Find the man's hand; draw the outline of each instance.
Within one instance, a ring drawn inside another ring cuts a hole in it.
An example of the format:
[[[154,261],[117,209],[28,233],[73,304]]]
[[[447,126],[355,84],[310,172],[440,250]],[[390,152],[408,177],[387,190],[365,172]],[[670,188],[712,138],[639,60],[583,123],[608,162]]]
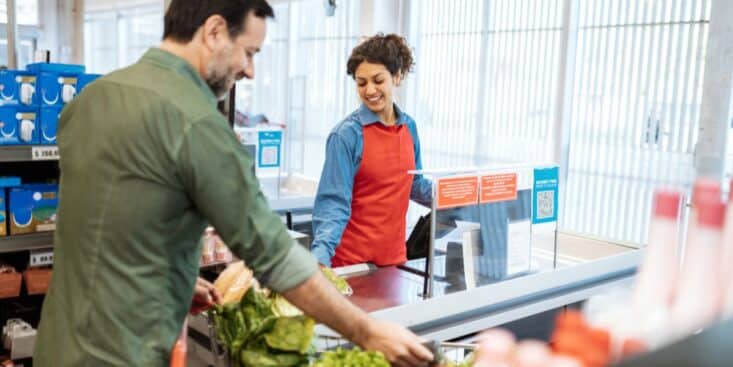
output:
[[[391,364],[398,367],[410,367],[427,366],[433,359],[431,352],[421,345],[418,337],[406,329],[398,325],[382,321],[375,320],[344,297],[338,291],[325,277],[321,272],[317,271],[314,275],[303,283],[283,293],[286,299],[305,313],[334,330],[366,350],[382,352]]]
[[[221,295],[215,287],[209,282],[202,278],[197,278],[193,300],[191,310],[195,312],[197,310],[202,309],[214,304],[221,304],[222,299]]]
[[[387,322],[374,320],[369,326],[370,332],[366,333],[366,339],[357,343],[366,350],[374,350],[382,352],[390,363],[397,366],[425,366],[433,360],[433,354],[422,345],[420,338],[400,325]]]

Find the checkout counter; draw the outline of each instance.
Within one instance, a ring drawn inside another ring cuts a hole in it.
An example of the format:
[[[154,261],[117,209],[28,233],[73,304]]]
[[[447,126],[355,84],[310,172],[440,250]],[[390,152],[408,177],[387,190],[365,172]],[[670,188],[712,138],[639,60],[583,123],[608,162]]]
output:
[[[352,288],[351,302],[378,318],[402,324],[425,339],[443,341],[470,341],[478,332],[577,303],[619,287],[628,287],[643,256],[642,251],[633,247],[596,240],[557,231],[558,169],[552,165],[527,164],[458,171],[413,172],[430,176],[434,183],[434,202],[429,215],[420,220],[410,239],[423,243],[408,245],[409,261],[402,266],[380,268],[365,265],[333,269],[345,278]],[[337,333],[322,325],[317,325],[316,335],[329,341],[329,348],[345,342]],[[288,209],[309,210],[302,195],[303,205],[278,206],[282,201],[273,201],[273,209],[281,212]],[[202,335],[208,334],[206,324],[191,319],[190,325]]]
[[[556,166],[544,164],[521,164],[466,171],[425,171],[413,173],[430,176],[434,184],[433,192],[435,199],[430,214],[419,222],[409,240],[421,237],[427,240],[423,257],[410,260],[401,267],[373,268],[366,273],[341,272],[353,289],[352,302],[377,318],[400,323],[426,339],[443,341],[454,340],[468,340],[478,332],[583,301],[617,287],[628,287],[643,256],[642,251],[633,247],[596,240],[557,231],[558,171]],[[321,324],[316,331],[317,335],[338,336]],[[421,253],[408,239],[408,253]],[[421,222],[428,232],[428,236],[419,236]]]

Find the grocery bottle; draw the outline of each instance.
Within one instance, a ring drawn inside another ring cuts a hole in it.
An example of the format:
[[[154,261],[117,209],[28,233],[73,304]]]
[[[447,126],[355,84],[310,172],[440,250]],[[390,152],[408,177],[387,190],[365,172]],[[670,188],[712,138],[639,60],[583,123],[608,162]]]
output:
[[[479,337],[475,365],[483,367],[510,367],[513,363],[513,358],[517,342],[515,336],[510,332],[504,329],[491,329],[482,333]]]
[[[634,336],[646,340],[651,348],[665,342],[660,340],[654,336],[668,324],[669,311],[674,300],[674,292],[679,272],[678,235],[678,221],[682,196],[679,191],[661,189],[655,192],[653,211],[649,226],[649,232],[645,255],[636,278],[633,294],[632,308]]]
[[[726,211],[723,235],[721,263],[721,285],[723,288],[723,317],[727,319],[733,318],[733,269],[733,241],[733,179],[730,183],[730,187],[728,195],[728,202]]]
[[[538,340],[526,340],[518,343],[515,354],[515,367],[546,367],[552,358],[552,352],[546,343]]]
[[[693,206],[695,210],[696,223],[688,231],[685,253],[671,316],[672,333],[673,337],[682,337],[707,326],[714,322],[717,317],[721,306],[720,263],[722,231],[725,209],[720,197],[720,186],[716,181],[701,179],[695,183],[693,194]]]

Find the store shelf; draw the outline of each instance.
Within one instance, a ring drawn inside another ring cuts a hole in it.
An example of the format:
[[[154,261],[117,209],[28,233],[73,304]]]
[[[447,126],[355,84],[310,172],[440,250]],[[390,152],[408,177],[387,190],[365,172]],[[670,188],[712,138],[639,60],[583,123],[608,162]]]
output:
[[[56,146],[45,146],[40,145],[36,146],[0,146],[0,162],[17,162],[58,160],[58,150]]]
[[[5,253],[53,247],[53,242],[54,232],[44,232],[40,233],[0,237],[0,253]]]

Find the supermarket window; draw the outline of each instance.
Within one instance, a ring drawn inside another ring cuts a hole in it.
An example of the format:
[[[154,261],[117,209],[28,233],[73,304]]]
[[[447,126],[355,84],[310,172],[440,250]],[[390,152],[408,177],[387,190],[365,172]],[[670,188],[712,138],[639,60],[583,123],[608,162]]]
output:
[[[708,26],[710,15],[710,1],[667,0],[638,1],[622,6],[620,1],[580,0],[578,6],[578,30],[570,137],[566,204],[560,225],[563,230],[634,244],[645,244],[653,189],[658,186],[689,188],[694,177],[693,151],[697,137]]]
[[[491,163],[519,161],[546,161],[553,148],[552,132],[555,110],[555,94],[558,88],[557,72],[561,53],[560,46],[563,0],[498,0],[494,1],[472,0],[451,1],[435,0],[421,0],[410,14],[410,43],[416,51],[416,72],[407,79],[408,88],[406,110],[416,118],[423,148],[423,166],[437,168],[480,165]]]
[[[39,0],[23,0],[15,2],[17,11],[16,16],[16,20],[19,25],[30,25],[37,26],[39,23]],[[0,23],[6,24],[7,20],[7,0],[0,0]]]
[[[163,0],[147,0],[128,3],[122,2],[96,1],[87,1],[85,9],[84,22],[84,57],[87,70],[96,73],[105,73],[134,63],[148,48],[156,46],[160,43],[163,31]]]
[[[36,48],[39,34],[39,17],[38,0],[15,1],[17,9],[16,18],[18,25],[17,35],[18,39],[17,46],[18,67],[23,68],[33,60],[33,54]],[[6,29],[7,15],[7,4],[5,0],[0,0],[0,65],[8,65],[7,33]]]
[[[268,27],[268,37],[260,55],[255,58],[255,80],[239,82],[237,92],[239,96],[237,108],[240,112],[266,115],[271,122],[286,124],[284,149],[286,169],[318,179],[324,162],[326,138],[333,127],[349,113],[359,106],[353,81],[346,74],[346,62],[351,51],[359,39],[360,12],[361,2],[357,0],[343,1],[333,16],[326,17],[322,0],[304,0],[300,1],[274,4],[276,19]]]

